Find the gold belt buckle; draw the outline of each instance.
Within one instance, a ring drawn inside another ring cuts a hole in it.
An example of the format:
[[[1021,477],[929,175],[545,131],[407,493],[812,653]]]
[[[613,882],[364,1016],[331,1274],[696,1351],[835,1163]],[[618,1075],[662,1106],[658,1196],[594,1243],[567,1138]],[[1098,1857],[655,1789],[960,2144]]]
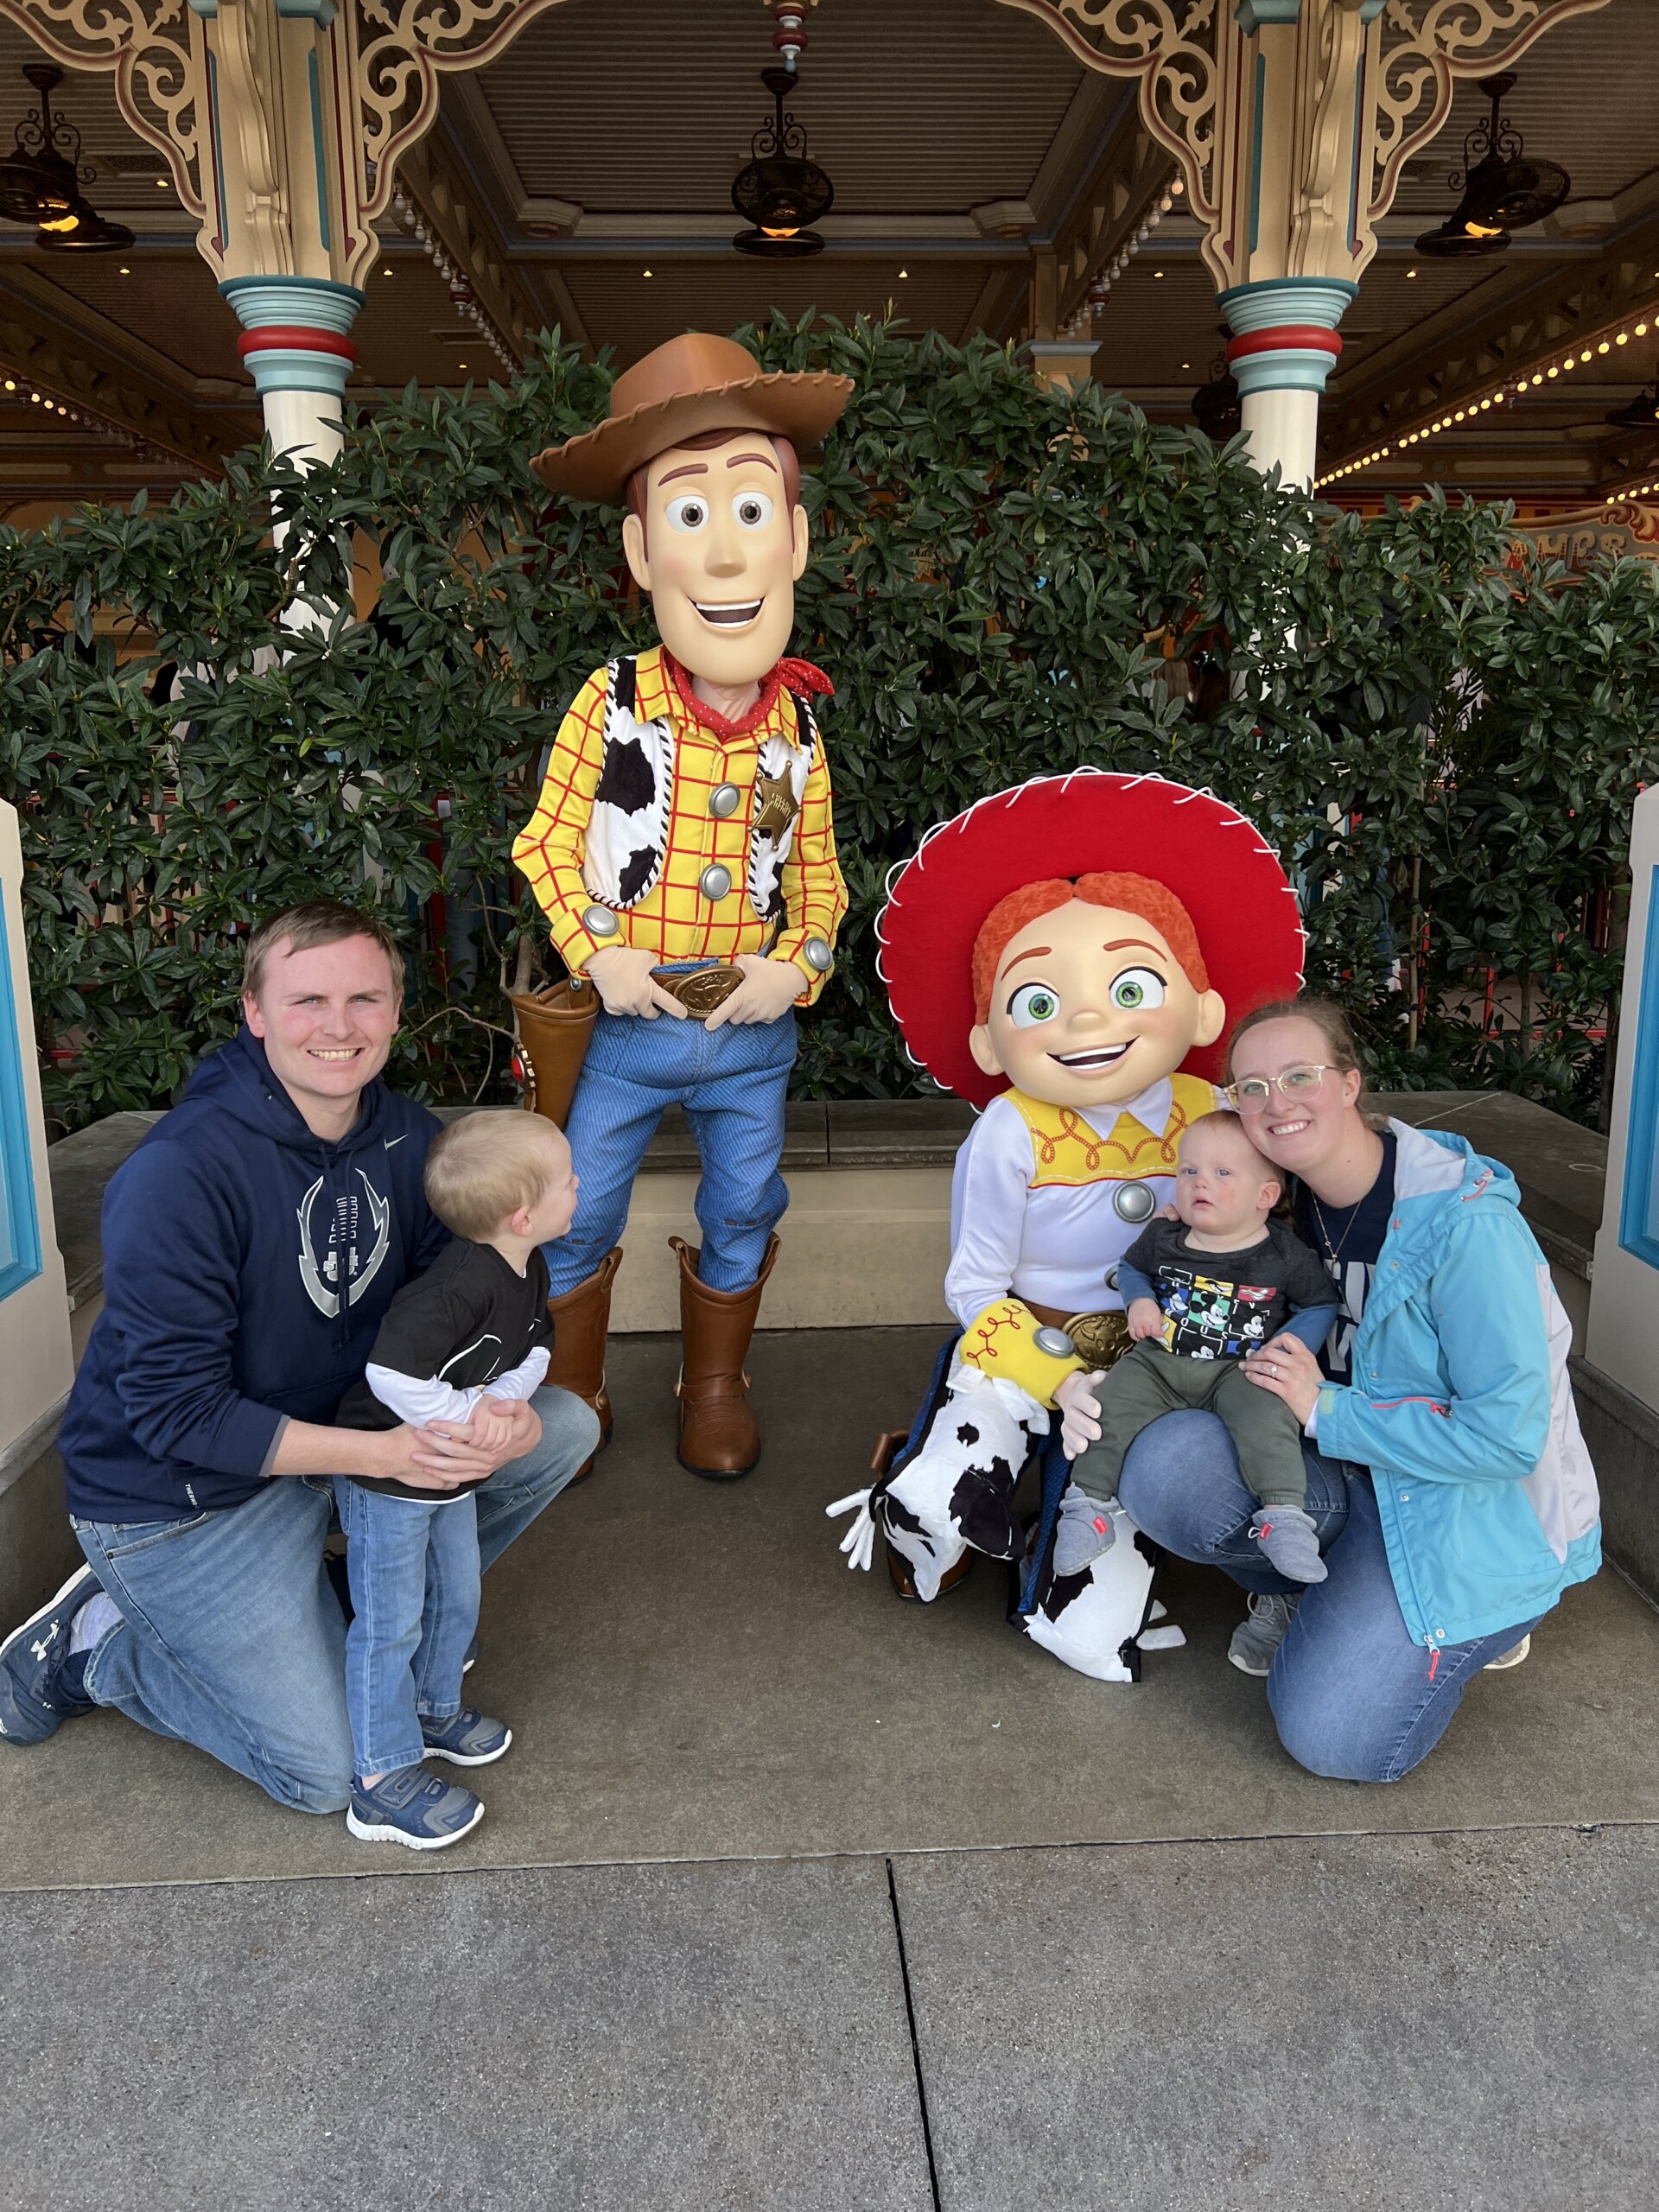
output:
[[[652,969],[652,981],[677,1001],[694,1016],[705,1016],[715,1011],[740,986],[743,979],[741,970],[728,965],[678,972],[665,969]]]
[[[1064,1329],[1072,1341],[1077,1354],[1090,1369],[1107,1370],[1129,1349],[1126,1316],[1120,1311],[1078,1313],[1065,1320]]]

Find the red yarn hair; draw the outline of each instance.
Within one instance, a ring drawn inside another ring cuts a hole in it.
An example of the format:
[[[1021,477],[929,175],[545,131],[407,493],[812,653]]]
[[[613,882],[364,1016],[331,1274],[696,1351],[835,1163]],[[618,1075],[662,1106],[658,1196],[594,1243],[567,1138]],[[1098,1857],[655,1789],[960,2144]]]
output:
[[[971,962],[976,1024],[986,1023],[997,967],[1009,943],[1033,921],[1073,901],[1130,912],[1152,925],[1162,936],[1192,988],[1201,995],[1209,989],[1207,970],[1191,917],[1179,899],[1163,884],[1135,873],[1108,871],[1085,874],[1074,881],[1058,878],[1029,883],[1004,897],[988,913],[976,938]]]

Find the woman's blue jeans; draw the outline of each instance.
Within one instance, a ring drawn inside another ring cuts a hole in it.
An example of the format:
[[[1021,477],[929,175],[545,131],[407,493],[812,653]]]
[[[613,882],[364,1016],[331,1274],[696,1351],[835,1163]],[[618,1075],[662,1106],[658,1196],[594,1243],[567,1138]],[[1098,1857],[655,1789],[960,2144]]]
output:
[[[333,1510],[329,1479],[277,1478],[241,1505],[168,1521],[121,1524],[75,1521],[81,1548],[124,1618],[99,1643],[86,1670],[86,1690],[98,1705],[115,1707],[152,1732],[194,1745],[257,1784],[279,1803],[318,1815],[345,1809],[354,1758],[346,1694],[346,1624],[322,1560]],[[566,1391],[545,1388],[531,1401],[543,1424],[536,1449],[500,1468],[474,1494],[480,1557],[486,1568],[536,1517],[596,1449],[600,1425],[590,1408]]]
[[[1371,1480],[1364,1467],[1332,1460],[1306,1445],[1307,1511],[1316,1524],[1329,1573],[1325,1582],[1306,1586],[1268,1676],[1268,1697],[1281,1743],[1294,1760],[1315,1775],[1363,1782],[1397,1782],[1427,1756],[1451,1723],[1469,1680],[1537,1624],[1527,1619],[1484,1639],[1429,1650],[1410,1638],[1395,1592]],[[1230,1437],[1214,1414],[1185,1411],[1166,1415],[1141,1433],[1126,1457],[1119,1496],[1125,1510],[1148,1537],[1183,1560],[1218,1567],[1247,1591],[1292,1594],[1300,1587],[1276,1573],[1248,1535],[1256,1501],[1243,1482]]]
[[[568,1235],[543,1247],[553,1296],[563,1294],[590,1276],[621,1236],[634,1179],[664,1110],[673,1102],[683,1106],[697,1144],[702,1172],[695,1205],[702,1236],[699,1280],[717,1293],[744,1291],[757,1279],[770,1236],[788,1205],[788,1192],[779,1168],[785,1137],[786,1088],[797,1051],[796,1022],[791,1011],[772,1022],[725,1026],[711,1032],[696,1017],[613,1015],[601,1010],[597,1018],[566,1129],[581,1188],[575,1218]]]

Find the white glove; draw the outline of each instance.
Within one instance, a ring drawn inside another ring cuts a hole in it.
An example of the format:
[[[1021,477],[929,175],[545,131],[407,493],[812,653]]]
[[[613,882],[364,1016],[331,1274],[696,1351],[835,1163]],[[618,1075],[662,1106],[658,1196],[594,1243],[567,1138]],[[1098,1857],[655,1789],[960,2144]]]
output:
[[[1061,1437],[1067,1459],[1077,1459],[1090,1443],[1100,1440],[1099,1402],[1092,1392],[1103,1377],[1104,1370],[1090,1372],[1074,1371],[1065,1377],[1054,1391],[1055,1403],[1062,1414]]]
[[[876,1528],[871,1504],[873,1488],[867,1488],[844,1497],[824,1509],[829,1517],[849,1511],[855,1515],[838,1547],[846,1558],[849,1569],[868,1571],[872,1563]]]
[[[794,1003],[806,987],[806,979],[795,962],[759,955],[738,955],[731,963],[741,971],[744,981],[705,1020],[704,1026],[711,1031],[730,1024],[753,1024],[779,1020]]]
[[[660,963],[659,957],[647,949],[613,945],[600,948],[588,957],[584,972],[596,988],[606,1010],[615,1015],[639,1015],[651,1020],[659,1013],[685,1020],[688,1010],[652,980],[652,969]]]

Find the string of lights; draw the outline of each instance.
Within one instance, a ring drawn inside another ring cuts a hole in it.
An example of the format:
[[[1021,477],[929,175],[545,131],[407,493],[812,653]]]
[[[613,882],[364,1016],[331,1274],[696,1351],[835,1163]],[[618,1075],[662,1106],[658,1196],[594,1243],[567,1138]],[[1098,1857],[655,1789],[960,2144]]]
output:
[[[473,323],[482,340],[510,374],[520,366],[518,357],[498,324],[477,302],[467,276],[454,265],[427,227],[422,214],[401,188],[392,194],[392,207],[406,229],[410,230],[448,285],[452,302],[459,315]]]
[[[9,365],[0,364],[0,394],[21,405],[33,404],[70,423],[92,430],[137,454],[164,458],[191,458],[137,435],[124,425],[79,402],[70,404]]]
[[[1141,219],[1112,259],[1094,274],[1087,286],[1087,309],[1096,314],[1104,309],[1115,280],[1126,271],[1129,264],[1185,191],[1184,181],[1178,175],[1173,177],[1145,211]]]
[[[1516,401],[1530,392],[1659,329],[1659,302],[1629,321],[1580,338],[1552,359],[1518,375],[1514,373],[1479,389],[1458,405],[1423,419],[1419,424],[1315,479],[1316,490],[1342,481],[1381,461],[1460,425],[1478,414]]]

